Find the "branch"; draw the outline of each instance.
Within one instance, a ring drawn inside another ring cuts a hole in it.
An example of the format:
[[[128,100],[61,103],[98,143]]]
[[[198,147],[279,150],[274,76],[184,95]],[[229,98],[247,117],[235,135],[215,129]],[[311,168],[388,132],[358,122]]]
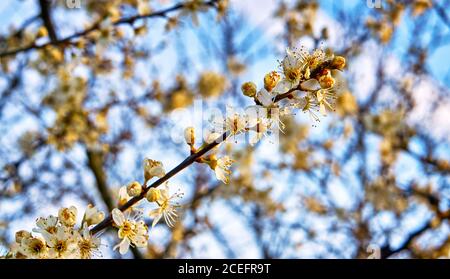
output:
[[[115,207],[115,205],[108,188],[106,176],[103,167],[103,152],[94,151],[87,148],[86,152],[88,159],[88,163],[89,167],[93,173],[95,178],[97,188],[99,191],[101,197],[105,203],[108,209],[108,211],[112,211]],[[142,259],[141,253],[134,247],[132,247],[131,250],[135,259]]]
[[[7,51],[0,53],[0,58],[15,55],[22,52],[27,52],[31,50],[35,50],[42,49],[48,46],[53,45],[61,45],[68,44],[71,40],[88,35],[92,32],[100,29],[101,24],[98,22],[91,27],[75,33],[66,37],[59,39],[40,44],[33,43],[26,46]],[[125,18],[120,19],[112,23],[113,26],[118,26],[124,24],[131,24],[140,19],[159,17],[165,17],[169,13],[185,8],[188,5],[185,3],[180,3],[168,8],[162,10],[147,14],[143,15],[137,15]],[[202,3],[203,6],[213,6],[219,0],[211,0],[206,2]]]
[[[49,1],[47,0],[39,0],[39,3],[41,11],[40,16],[49,35],[51,42],[54,43],[58,40],[57,36],[51,16]]]
[[[450,28],[450,19],[448,15],[446,13],[444,8],[436,3],[433,3],[434,8],[436,12],[441,19],[448,28]]]
[[[408,237],[398,248],[394,249],[390,248],[388,244],[381,249],[381,259],[385,259],[403,250],[408,248],[411,243],[420,235],[431,227],[431,221],[427,222],[422,226],[415,231],[411,233]]]
[[[92,172],[95,178],[97,189],[99,190],[100,194],[108,209],[110,211],[115,208],[114,202],[109,192],[103,167],[103,153],[87,149],[86,152],[88,159],[88,165]]]
[[[154,188],[159,186],[181,171],[186,168],[199,159],[204,155],[229,137],[230,133],[226,132],[216,140],[206,146],[197,152],[189,156],[183,161],[178,165],[170,171],[163,177],[157,180],[147,187],[144,185],[142,193],[138,196],[134,197],[127,202],[119,208],[122,212],[128,209],[145,197],[150,188]],[[111,214],[101,222],[91,229],[91,233],[94,234],[104,229],[110,225],[112,221],[112,217]]]

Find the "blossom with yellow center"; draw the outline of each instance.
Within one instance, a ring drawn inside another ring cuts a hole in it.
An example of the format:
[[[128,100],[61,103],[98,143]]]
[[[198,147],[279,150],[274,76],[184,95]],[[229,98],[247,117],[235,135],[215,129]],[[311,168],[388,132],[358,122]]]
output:
[[[77,216],[77,208],[73,206],[69,207],[71,208],[61,208],[58,213],[58,215],[60,222],[64,225],[69,227],[73,227],[75,225]]]
[[[90,259],[94,256],[100,256],[101,254],[100,250],[99,250],[101,243],[101,239],[90,234],[90,232],[87,226],[85,226],[82,230],[77,236],[77,243],[78,249],[77,254],[77,258],[86,259]]]
[[[147,227],[143,221],[137,221],[133,218],[126,217],[119,209],[116,208],[112,210],[112,216],[114,223],[118,228],[118,237],[123,240],[119,244],[114,247],[114,250],[118,248],[120,253],[124,254],[128,252],[130,246],[143,247],[147,246],[148,236],[148,231]]]
[[[57,229],[55,234],[47,234],[49,233],[43,235],[49,247],[49,257],[52,258],[68,259],[76,257],[76,253],[77,245],[76,239],[74,239],[73,235],[66,231],[65,227],[59,226]]]
[[[215,155],[211,155],[209,161],[207,162],[211,169],[215,171],[216,178],[226,184],[228,184],[229,180],[229,176],[231,173],[230,169],[229,169],[231,165],[234,161],[229,156],[225,156],[221,158],[217,159]]]
[[[36,237],[30,237],[32,236],[28,237],[22,238],[19,246],[19,252],[27,258],[32,259],[44,259],[48,257],[48,248],[44,240],[40,238]]]
[[[155,201],[158,205],[158,208],[153,210],[149,213],[150,217],[153,218],[152,227],[153,227],[158,223],[161,218],[164,218],[165,222],[169,227],[173,227],[177,217],[176,210],[179,206],[178,204],[173,201],[176,198],[181,198],[183,195],[183,193],[177,192],[171,196],[169,193],[169,188],[168,183],[165,183],[164,188],[159,189],[159,198]]]
[[[279,93],[285,92],[290,89],[298,85],[299,82],[302,77],[302,72],[303,62],[300,58],[299,54],[293,49],[287,48],[286,50],[286,54],[285,58],[281,61],[281,65],[284,76],[284,78],[279,82],[274,90]]]
[[[51,234],[56,233],[56,230],[58,222],[58,218],[52,215],[51,215],[46,218],[41,217],[37,219],[36,224],[37,226],[38,227],[33,229],[33,232],[40,233],[42,233],[41,234],[46,232]]]

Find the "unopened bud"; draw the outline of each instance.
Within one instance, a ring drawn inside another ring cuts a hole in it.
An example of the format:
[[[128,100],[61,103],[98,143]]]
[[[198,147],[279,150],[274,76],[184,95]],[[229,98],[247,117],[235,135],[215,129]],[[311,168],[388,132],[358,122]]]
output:
[[[23,230],[22,230],[15,232],[15,239],[16,243],[21,243],[23,239],[30,238],[32,237],[31,233],[27,231]]]
[[[146,199],[150,202],[154,202],[160,199],[161,195],[160,190],[156,188],[150,188],[146,195]]]
[[[330,75],[332,74],[327,74],[329,75],[324,75],[320,77],[319,78],[319,82],[321,87],[324,88],[329,88],[333,87],[335,83],[335,79]]]
[[[165,175],[165,171],[162,163],[159,161],[149,159],[145,159],[144,162],[144,177],[146,181],[147,181],[155,177],[161,178]]]
[[[264,80],[264,88],[268,91],[270,92],[278,83],[280,79],[280,75],[277,72],[273,71],[265,75]]]
[[[37,38],[39,38],[44,37],[48,35],[47,29],[43,26],[41,26],[38,30],[37,35],[36,33]]]
[[[184,132],[184,136],[185,140],[188,145],[193,145],[195,142],[195,131],[193,127],[187,127]]]
[[[132,182],[127,185],[127,194],[132,197],[135,197],[140,195],[142,191],[142,187],[140,183],[136,181]]]
[[[346,59],[344,57],[340,56],[335,56],[332,62],[332,68],[336,69],[341,70],[345,67],[346,63]]]
[[[254,97],[256,95],[257,87],[255,83],[251,82],[245,82],[241,87],[241,89],[244,95],[250,97]]]

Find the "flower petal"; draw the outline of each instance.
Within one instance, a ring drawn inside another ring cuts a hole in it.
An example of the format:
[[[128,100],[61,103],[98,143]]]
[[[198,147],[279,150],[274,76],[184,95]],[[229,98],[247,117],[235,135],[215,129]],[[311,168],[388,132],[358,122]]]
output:
[[[282,79],[275,87],[272,91],[275,94],[281,94],[285,93],[290,90],[293,86],[293,83],[285,79]]]
[[[152,223],[152,228],[158,223],[162,216],[161,212],[159,215],[155,216],[155,218]]]
[[[133,240],[134,244],[138,247],[142,247],[140,248],[147,246],[147,239],[146,237],[142,235],[140,235],[136,236]]]
[[[118,209],[116,208],[112,210],[112,217],[115,224],[119,226],[122,226],[125,220],[124,214]]]
[[[129,238],[125,237],[127,238],[124,238],[121,242],[119,246],[119,253],[122,254],[122,255],[127,253],[129,249],[130,243],[130,242]]]
[[[257,97],[258,101],[264,106],[269,106],[273,104],[273,98],[272,94],[270,94],[267,90],[263,88],[258,92]]]
[[[216,178],[226,184],[228,184],[229,180],[227,176],[227,174],[224,169],[216,167],[215,172]]]
[[[301,84],[301,88],[304,90],[313,91],[319,90],[321,87],[319,82],[315,79],[310,79],[306,81],[305,81]]]

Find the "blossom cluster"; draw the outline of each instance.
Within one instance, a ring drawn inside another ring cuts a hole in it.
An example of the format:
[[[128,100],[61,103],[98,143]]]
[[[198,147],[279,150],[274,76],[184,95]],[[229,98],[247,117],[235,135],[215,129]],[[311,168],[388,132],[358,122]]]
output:
[[[112,210],[113,225],[118,229],[118,236],[121,242],[113,248],[118,249],[121,254],[127,253],[130,247],[136,247],[141,248],[147,246],[148,238],[148,228],[143,219],[143,209],[137,207],[137,203],[124,213],[117,208]],[[145,197],[148,202],[156,204],[157,207],[149,212],[149,217],[153,219],[152,228],[163,218],[169,227],[174,226],[177,216],[176,210],[179,206],[175,199],[180,198],[184,195],[180,192],[170,195],[168,182],[166,182],[162,188],[157,188],[153,187],[146,189]],[[162,162],[146,158],[143,163],[145,184],[143,185],[136,181],[131,182],[127,185],[119,188],[119,205],[121,206],[125,204],[134,197],[139,197],[143,195],[145,186],[147,182],[154,178],[162,178],[166,173]]]
[[[61,208],[56,216],[51,215],[45,218],[41,217],[36,220],[36,227],[31,232],[23,230],[16,232],[15,241],[9,254],[13,258],[44,259],[71,259],[75,258],[86,259],[101,255],[100,248],[101,242],[99,237],[90,234],[89,229],[90,227],[99,223],[104,219],[104,213],[98,210],[93,205],[88,205],[84,214],[80,227],[76,227],[77,217],[77,208],[73,206],[66,208]]]
[[[319,49],[310,52],[303,48],[299,49],[286,48],[286,57],[280,63],[280,70],[267,73],[263,78],[264,86],[259,90],[254,82],[245,82],[241,88],[244,95],[253,99],[256,104],[246,108],[242,114],[236,112],[228,113],[226,117],[220,117],[213,119],[213,127],[205,141],[199,148],[195,148],[195,132],[193,127],[186,128],[184,136],[186,142],[190,147],[192,153],[196,152],[217,139],[221,143],[223,132],[233,136],[243,133],[250,133],[250,144],[254,145],[264,137],[279,130],[283,131],[284,125],[280,118],[285,115],[292,114],[294,109],[298,109],[309,114],[313,121],[320,121],[317,111],[325,117],[328,111],[334,111],[340,87],[340,72],[345,66],[346,62],[344,57],[335,55],[330,51]],[[199,163],[204,163],[214,170],[217,178],[225,183],[229,183],[230,167],[234,160],[227,156],[217,158],[217,152],[213,151],[198,160]]]
[[[346,62],[344,57],[335,55],[329,51],[318,49],[310,52],[303,48],[299,49],[293,49],[287,48],[285,57],[280,63],[281,71],[274,71],[265,75],[264,80],[264,88],[257,91],[255,84],[251,82],[245,83],[242,87],[243,93],[247,96],[254,98],[257,104],[267,108],[280,106],[276,102],[281,94],[289,93],[290,106],[297,108],[310,113],[314,120],[320,120],[313,111],[318,111],[325,116],[328,110],[333,110],[337,93],[337,83],[336,78],[339,77],[339,73],[345,66]]]

